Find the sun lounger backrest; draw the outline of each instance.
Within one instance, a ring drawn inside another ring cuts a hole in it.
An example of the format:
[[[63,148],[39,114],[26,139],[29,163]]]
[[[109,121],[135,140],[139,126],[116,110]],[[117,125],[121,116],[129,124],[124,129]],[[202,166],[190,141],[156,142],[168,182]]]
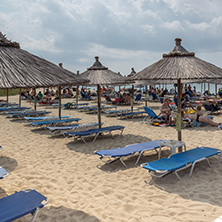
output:
[[[135,101],[139,101],[141,99],[142,95],[140,94],[138,94],[135,99]]]
[[[149,107],[145,106],[144,105],[144,109],[151,118],[158,118],[158,117],[153,110],[152,111]]]

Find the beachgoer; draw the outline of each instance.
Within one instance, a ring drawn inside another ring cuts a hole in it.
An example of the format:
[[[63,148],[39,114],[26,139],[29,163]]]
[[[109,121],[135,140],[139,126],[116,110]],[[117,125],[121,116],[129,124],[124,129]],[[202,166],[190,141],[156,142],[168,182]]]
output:
[[[159,116],[163,117],[166,123],[169,119],[171,114],[171,111],[169,105],[169,99],[167,98],[165,98],[162,105],[160,109],[160,113]]]
[[[201,122],[206,123],[212,126],[216,126],[216,127],[220,125],[221,125],[221,123],[217,123],[213,121],[206,116],[204,116],[201,110],[201,106],[197,106],[197,109],[196,110],[194,109],[196,113],[194,114],[195,113],[188,114],[188,111],[187,110],[183,110],[182,115],[183,118],[188,118],[192,120],[196,120],[197,122]]]
[[[124,99],[125,104],[128,104],[128,106],[131,102],[131,98],[129,93],[127,94],[126,95]]]

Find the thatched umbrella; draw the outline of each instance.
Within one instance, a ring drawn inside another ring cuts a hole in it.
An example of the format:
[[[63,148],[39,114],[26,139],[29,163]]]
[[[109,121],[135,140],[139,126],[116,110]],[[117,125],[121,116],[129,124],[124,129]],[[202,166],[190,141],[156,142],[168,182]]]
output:
[[[73,84],[80,84],[88,82],[88,81],[67,70],[52,63],[46,60],[36,56],[26,51],[21,49],[19,44],[15,42],[8,40],[0,31],[0,89],[19,88],[27,88],[31,87],[34,88],[54,86],[59,86],[61,92],[61,86]]]
[[[99,126],[101,129],[101,89],[100,85],[113,85],[122,84],[126,83],[126,78],[124,78],[121,74],[113,72],[106,67],[101,64],[97,55],[95,58],[95,60],[96,60],[93,65],[84,72],[80,74],[80,76],[91,81],[86,85],[97,86],[98,100],[98,118]]]
[[[169,80],[173,83],[177,83],[178,89],[178,109],[177,120],[178,140],[181,140],[181,101],[182,87],[182,83],[189,81],[190,82],[197,82],[210,80],[217,79],[222,79],[222,69],[212,64],[202,60],[196,57],[194,52],[189,52],[181,46],[181,39],[177,38],[176,40],[176,45],[171,52],[167,54],[163,54],[163,58],[155,63],[147,67],[132,77],[133,80],[149,80],[156,81],[156,83],[162,83]]]

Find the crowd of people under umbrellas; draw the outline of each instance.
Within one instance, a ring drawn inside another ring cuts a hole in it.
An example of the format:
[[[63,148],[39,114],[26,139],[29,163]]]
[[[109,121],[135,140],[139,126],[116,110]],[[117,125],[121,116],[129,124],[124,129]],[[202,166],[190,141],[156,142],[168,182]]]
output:
[[[212,125],[213,126],[217,126],[222,123],[216,123],[214,122],[206,116],[204,116],[201,110],[201,105],[199,105],[195,108],[190,102],[190,100],[199,96],[196,91],[196,88],[197,87],[185,84],[183,90],[181,102],[183,111],[182,112],[182,117],[187,118]],[[150,86],[148,90],[148,95],[151,96],[152,100],[157,100],[162,102],[159,115],[163,117],[166,123],[170,123],[176,120],[172,120],[171,110],[173,109],[169,105],[170,101],[168,97],[163,100],[164,96],[174,94],[174,101],[177,106],[177,95],[173,88],[169,91],[166,89],[160,89],[157,87]],[[57,87],[54,88],[50,87],[43,92],[41,91],[35,94],[35,89],[27,89],[21,93],[21,96],[31,101],[35,98],[40,104],[44,104],[58,102],[59,96],[59,92]],[[113,104],[118,103],[129,105],[131,104],[132,88],[123,88],[116,92],[114,87],[103,86],[101,89],[102,94],[108,101],[110,100]],[[96,91],[91,91],[90,88],[86,88],[82,87],[77,93],[75,88],[69,88],[65,87],[62,89],[61,98],[72,98],[76,94],[80,95],[84,99],[91,99],[92,96],[96,96]],[[216,110],[220,109],[219,102],[205,101],[205,103],[210,103]],[[142,94],[146,92],[135,89],[134,95]],[[210,95],[208,89],[202,94],[206,98]],[[194,112],[188,113],[187,108],[192,108]],[[218,95],[222,97],[222,89],[219,89]],[[111,100],[110,95],[113,95]]]

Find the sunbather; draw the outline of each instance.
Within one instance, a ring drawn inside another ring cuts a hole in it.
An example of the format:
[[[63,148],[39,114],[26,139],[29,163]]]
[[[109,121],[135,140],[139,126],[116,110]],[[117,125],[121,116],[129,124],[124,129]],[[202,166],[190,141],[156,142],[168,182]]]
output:
[[[189,115],[187,110],[184,110],[182,113],[182,118],[188,118],[192,120],[196,120],[197,122],[201,122],[209,124],[209,125],[219,127],[217,126],[221,125],[221,123],[217,123],[213,121],[206,116],[204,116],[201,110],[201,106],[197,106],[197,110],[194,110],[197,112],[194,114],[192,113],[190,114]]]
[[[166,123],[169,119],[171,114],[171,111],[169,105],[169,99],[167,98],[165,98],[163,103],[160,109],[160,112],[159,116],[163,117]]]

